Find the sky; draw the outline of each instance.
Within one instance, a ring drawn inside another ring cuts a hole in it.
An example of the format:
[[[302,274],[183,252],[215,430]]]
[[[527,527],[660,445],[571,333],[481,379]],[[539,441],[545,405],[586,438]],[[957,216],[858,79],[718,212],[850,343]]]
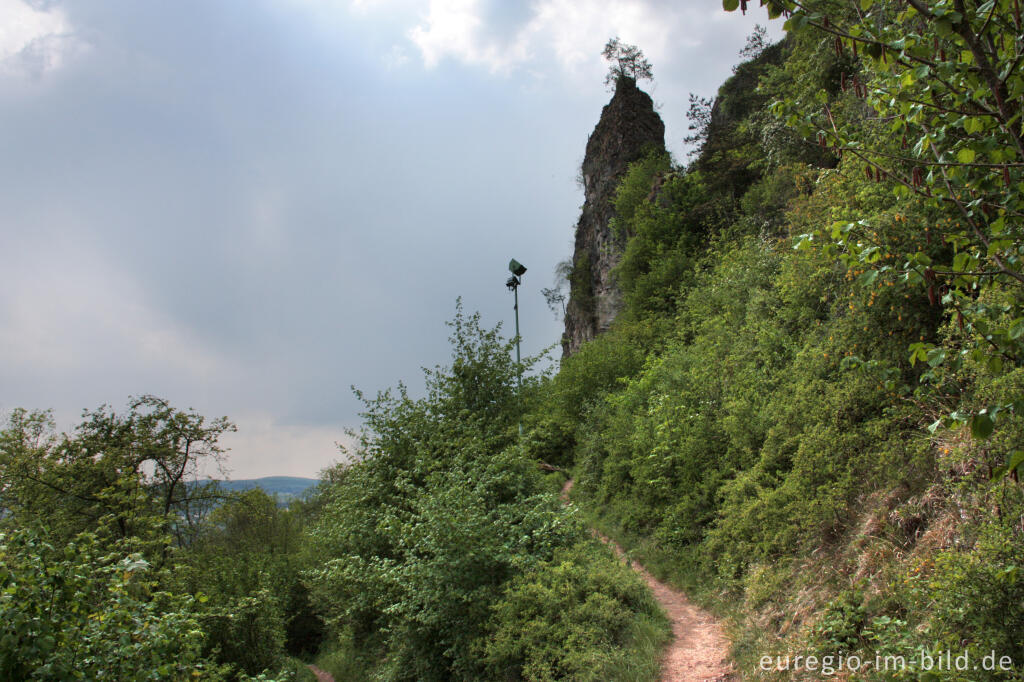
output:
[[[106,404],[122,410],[131,396],[153,394],[210,417],[229,416],[239,430],[225,437],[230,477],[313,476],[343,457],[337,447],[361,421],[352,385],[371,395],[404,380],[414,394],[423,387],[421,368],[448,363],[448,321],[457,303],[512,335],[512,296],[504,286],[511,257],[528,266],[519,294],[524,355],[558,343],[563,327],[541,296],[559,261],[571,256],[574,228],[583,199],[576,177],[587,139],[608,99],[601,48],[611,36],[639,45],[653,65],[654,82],[643,83],[665,122],[668,148],[683,160],[689,92],[711,97],[729,74],[756,21],[766,25],[773,40],[782,34],[761,10],[727,14],[715,0],[182,0],[168,4],[123,0],[0,0],[0,419],[17,407],[53,410],[59,430],[72,430],[83,410]]]

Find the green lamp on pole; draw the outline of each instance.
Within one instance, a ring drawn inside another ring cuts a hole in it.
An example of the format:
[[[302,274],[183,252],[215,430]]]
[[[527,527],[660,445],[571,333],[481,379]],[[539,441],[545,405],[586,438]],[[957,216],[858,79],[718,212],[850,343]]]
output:
[[[516,347],[517,379],[518,387],[521,392],[522,378],[522,371],[520,347],[520,341],[518,299],[518,288],[521,283],[521,277],[526,272],[527,268],[516,260],[512,259],[509,263],[508,269],[512,273],[512,277],[507,280],[506,285],[514,294],[515,329]],[[522,434],[522,425],[520,421],[519,426],[519,433]]]

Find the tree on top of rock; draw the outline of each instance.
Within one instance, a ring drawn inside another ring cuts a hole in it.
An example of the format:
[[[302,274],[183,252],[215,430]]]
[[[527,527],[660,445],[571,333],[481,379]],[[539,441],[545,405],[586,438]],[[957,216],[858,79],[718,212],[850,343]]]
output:
[[[602,52],[605,59],[610,62],[609,72],[606,77],[605,84],[614,87],[621,79],[626,78],[636,81],[652,79],[652,66],[637,46],[621,43],[617,36],[608,41]]]

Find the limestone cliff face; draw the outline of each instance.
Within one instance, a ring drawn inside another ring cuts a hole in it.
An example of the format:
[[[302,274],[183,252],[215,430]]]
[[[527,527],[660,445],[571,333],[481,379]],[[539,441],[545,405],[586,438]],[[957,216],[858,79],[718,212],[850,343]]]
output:
[[[576,230],[569,303],[566,310],[562,357],[575,353],[582,344],[608,329],[622,307],[622,295],[610,272],[620,260],[624,245],[612,232],[610,221],[614,214],[612,202],[615,190],[631,162],[636,161],[652,148],[664,150],[664,124],[654,109],[652,99],[638,88],[632,79],[620,78],[611,101],[604,107],[599,121],[588,141],[582,171],[585,193],[585,201]]]

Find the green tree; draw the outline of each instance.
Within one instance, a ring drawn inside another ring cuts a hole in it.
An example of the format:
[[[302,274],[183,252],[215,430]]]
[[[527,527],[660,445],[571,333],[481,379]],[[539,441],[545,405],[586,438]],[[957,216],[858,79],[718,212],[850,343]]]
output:
[[[212,508],[212,503],[221,498],[212,484],[203,484],[198,479],[204,467],[222,462],[221,435],[236,429],[226,418],[209,420],[195,412],[175,409],[165,400],[151,396],[130,399],[126,412],[120,415],[106,406],[83,413],[83,420],[72,434],[56,435],[50,413],[15,410],[0,435],[0,475],[3,504],[19,523],[43,525],[70,538],[83,530],[98,530],[101,536],[114,540],[134,540],[141,550],[162,544],[168,536],[184,546],[192,540],[202,517]]]
[[[547,304],[557,319],[565,316],[565,303],[567,296],[566,290],[567,290],[572,272],[572,260],[566,259],[557,264],[554,271],[554,285],[550,288],[542,288],[541,292],[544,297]]]
[[[770,15],[787,14],[786,29],[796,33],[812,31],[829,41],[841,63],[836,94],[822,89],[803,98],[779,100],[773,111],[804,135],[843,158],[844,167],[859,166],[868,179],[889,186],[906,207],[920,206],[912,213],[896,210],[885,216],[842,219],[803,237],[802,246],[825,240],[828,250],[859,274],[862,285],[877,287],[896,281],[921,289],[933,306],[941,306],[958,329],[953,343],[941,348],[924,340],[910,347],[910,362],[927,362],[932,371],[925,377],[941,384],[948,370],[956,371],[968,359],[997,374],[1024,361],[1024,132],[1024,80],[1021,12],[1016,0],[938,0],[930,3],[922,0],[774,0],[768,3]],[[1009,405],[998,405],[971,414],[958,410],[946,420],[970,421],[975,437],[988,436],[999,411]],[[736,9],[736,0],[724,0],[725,9]]]
[[[608,40],[602,51],[602,56],[610,63],[609,72],[606,76],[605,84],[613,88],[622,79],[628,79],[634,81],[652,79],[652,68],[650,63],[636,45],[622,43],[617,36]]]
[[[233,665],[250,675],[281,666],[285,651],[294,655],[315,653],[323,636],[323,625],[309,601],[307,591],[300,579],[303,562],[303,531],[306,519],[300,503],[296,509],[284,508],[262,490],[252,489],[229,497],[204,520],[193,542],[179,555],[180,565],[175,571],[177,583],[190,593],[208,595],[209,599],[199,617],[204,628],[209,634],[206,651],[220,662]]]
[[[536,542],[557,543],[564,532],[556,524],[544,538],[538,530],[559,507],[554,499],[538,500],[532,491],[537,473],[525,459],[508,451],[516,437],[516,425],[528,394],[536,389],[538,377],[525,376],[523,394],[518,389],[519,370],[511,352],[514,346],[495,329],[482,329],[478,314],[464,315],[460,304],[451,327],[452,358],[449,366],[426,371],[426,396],[414,401],[403,386],[367,400],[356,465],[340,465],[327,474],[323,493],[326,503],[312,534],[314,553],[323,560],[308,575],[316,602],[322,604],[333,627],[352,632],[360,649],[382,647],[390,653],[388,679],[451,679],[453,669],[464,680],[477,665],[471,643],[481,636],[490,605],[517,562],[526,558]],[[523,360],[528,370],[537,360]]]
[[[524,649],[507,642],[493,652],[487,643],[491,637],[512,638],[512,632],[537,627],[567,638],[580,629],[594,636],[574,643],[580,661],[608,660],[622,651],[607,652],[609,643],[625,647],[620,631],[638,611],[651,615],[651,603],[633,599],[637,581],[604,550],[596,549],[580,519],[543,486],[536,461],[516,433],[520,414],[534,404],[533,396],[546,382],[528,373],[519,392],[517,364],[512,360],[512,344],[495,330],[481,329],[478,315],[464,315],[460,307],[452,324],[452,363],[427,372],[425,397],[413,399],[403,387],[366,401],[365,424],[354,463],[340,465],[328,472],[322,485],[323,511],[310,532],[314,558],[306,575],[316,603],[322,605],[328,624],[357,650],[378,661],[377,677],[388,680],[479,680],[531,670],[551,649]],[[599,584],[598,596],[575,591],[563,600],[574,608],[584,599],[606,607],[617,616],[604,623],[601,614],[584,608],[572,612],[595,623],[567,623],[559,609],[545,609],[531,624],[524,621],[533,592],[515,600],[525,610],[500,616],[495,611],[511,579],[533,568],[541,577],[560,568],[550,563],[558,550],[584,544],[580,566],[607,565],[617,584]]]

